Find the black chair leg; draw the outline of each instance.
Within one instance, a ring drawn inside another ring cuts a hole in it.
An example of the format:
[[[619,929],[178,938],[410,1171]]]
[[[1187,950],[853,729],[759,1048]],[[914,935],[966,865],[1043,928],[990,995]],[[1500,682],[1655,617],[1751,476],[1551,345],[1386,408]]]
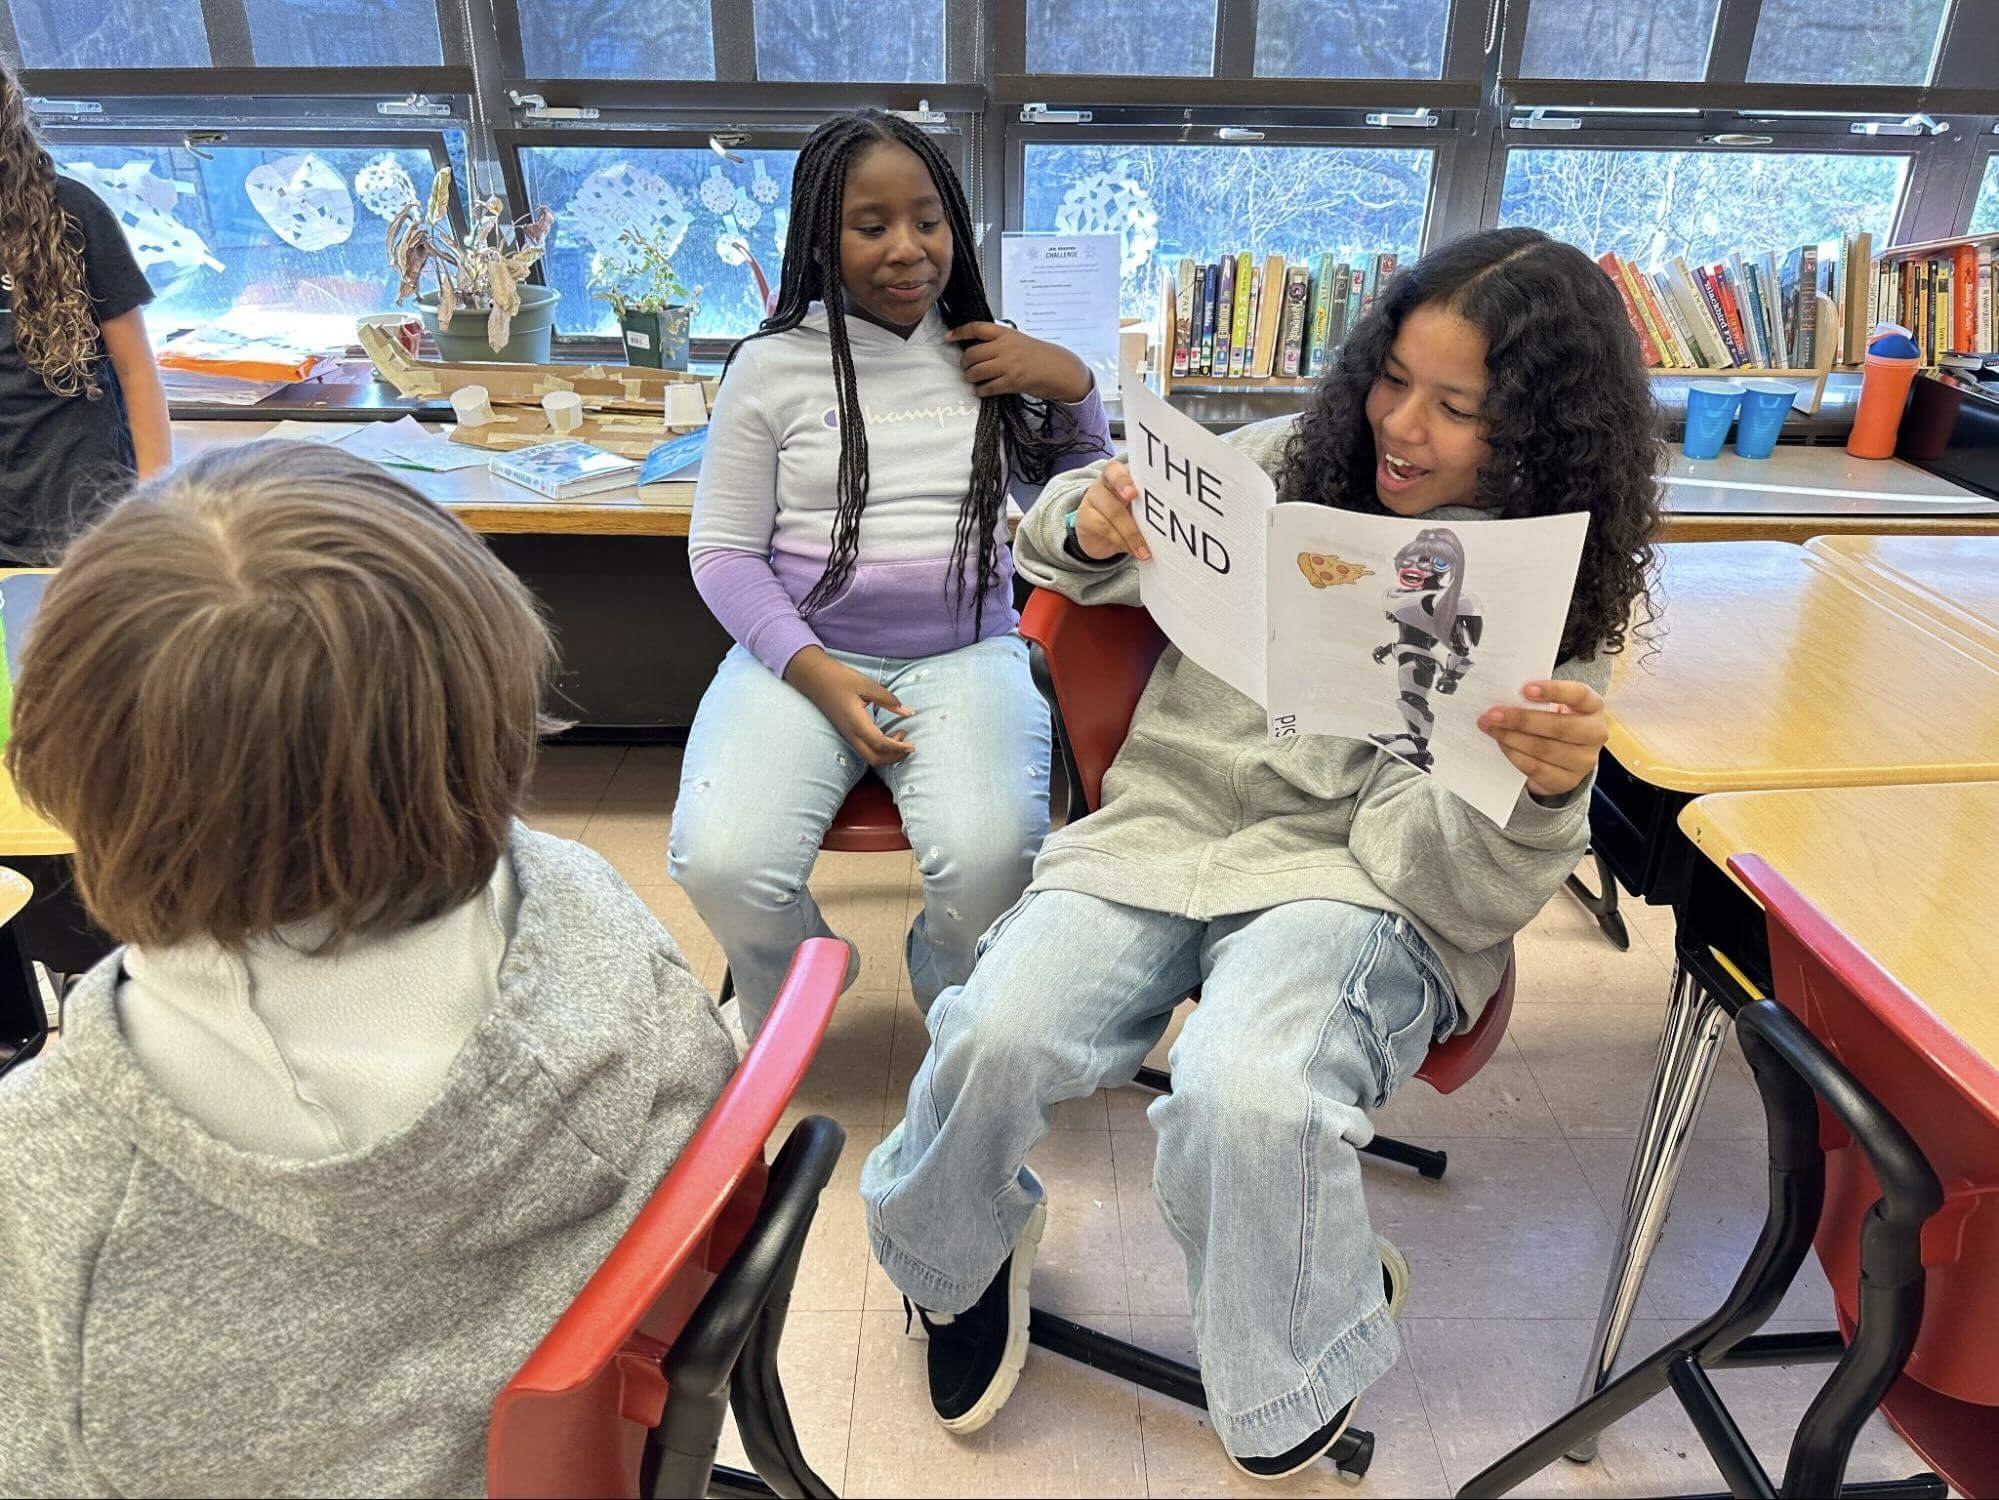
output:
[[[1618,949],[1628,951],[1631,944],[1627,928],[1619,909],[1619,891],[1616,879],[1603,855],[1593,847],[1591,851],[1595,860],[1599,889],[1592,892],[1577,874],[1572,873],[1565,882],[1566,887],[1596,920],[1601,930]]]
[[[1031,1313],[1030,1340],[1037,1346],[1206,1411],[1208,1403],[1198,1370],[1074,1322],[1036,1309]],[[1335,1444],[1327,1455],[1344,1477],[1358,1481],[1367,1473],[1373,1458],[1374,1439],[1371,1433],[1350,1428]]]

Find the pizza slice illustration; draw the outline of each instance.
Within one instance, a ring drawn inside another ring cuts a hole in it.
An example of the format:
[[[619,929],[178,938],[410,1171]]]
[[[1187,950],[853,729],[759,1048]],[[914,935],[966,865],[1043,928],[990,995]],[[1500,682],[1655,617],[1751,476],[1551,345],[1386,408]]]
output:
[[[1372,570],[1359,563],[1347,561],[1335,555],[1305,552],[1298,554],[1298,565],[1303,575],[1313,588],[1322,589],[1332,586],[1352,584],[1372,575]]]

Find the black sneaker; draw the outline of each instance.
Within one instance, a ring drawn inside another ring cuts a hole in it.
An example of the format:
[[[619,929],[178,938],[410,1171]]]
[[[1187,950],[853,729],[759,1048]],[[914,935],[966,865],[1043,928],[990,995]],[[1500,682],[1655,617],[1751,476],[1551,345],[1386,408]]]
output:
[[[1346,1432],[1352,1421],[1358,1400],[1347,1403],[1328,1424],[1292,1448],[1273,1456],[1229,1457],[1235,1467],[1251,1477],[1266,1480],[1281,1480],[1308,1468],[1326,1455]],[[1406,1296],[1410,1277],[1406,1260],[1395,1246],[1377,1235],[1377,1245],[1381,1260],[1384,1295],[1391,1318],[1398,1319]]]
[[[928,1376],[933,1407],[947,1431],[970,1434],[990,1422],[1012,1394],[1026,1359],[1030,1310],[1029,1285],[1032,1265],[1046,1221],[1045,1202],[1036,1204],[1011,1254],[976,1303],[962,1314],[939,1316],[914,1307],[928,1335]]]

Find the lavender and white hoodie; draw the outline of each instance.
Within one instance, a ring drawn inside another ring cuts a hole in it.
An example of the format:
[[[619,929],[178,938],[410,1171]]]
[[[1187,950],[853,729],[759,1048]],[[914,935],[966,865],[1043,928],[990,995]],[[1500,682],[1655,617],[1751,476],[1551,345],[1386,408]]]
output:
[[[949,570],[957,519],[969,482],[979,400],[963,376],[959,347],[946,341],[947,324],[934,308],[908,339],[851,315],[846,323],[869,446],[869,484],[855,571],[845,587],[807,620],[797,609],[825,571],[836,513],[840,439],[828,319],[824,305],[815,303],[799,328],[742,345],[716,400],[693,511],[689,553],[696,588],[719,622],[776,674],[806,645],[904,659],[940,654],[1013,629],[1011,554],[1001,517],[999,575],[985,601],[982,630],[974,631],[973,575],[960,610]],[[1094,389],[1072,412],[1100,451],[1072,454],[1062,467],[1079,467],[1110,453],[1108,422]],[[1014,474],[1009,488],[1024,509],[1039,493]]]

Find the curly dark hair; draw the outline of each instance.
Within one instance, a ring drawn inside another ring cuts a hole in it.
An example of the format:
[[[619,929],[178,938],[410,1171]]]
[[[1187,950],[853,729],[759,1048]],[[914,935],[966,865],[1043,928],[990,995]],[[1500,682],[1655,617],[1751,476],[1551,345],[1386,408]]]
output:
[[[1365,406],[1403,321],[1418,307],[1440,303],[1484,334],[1489,382],[1480,420],[1492,457],[1479,473],[1476,504],[1490,516],[1507,519],[1587,510],[1591,518],[1562,641],[1563,658],[1618,653],[1632,630],[1655,621],[1654,545],[1661,523],[1658,420],[1638,346],[1616,289],[1584,252],[1531,228],[1500,228],[1463,236],[1429,253],[1392,280],[1351,333],[1287,443],[1278,480],[1279,497],[1385,515],[1373,486],[1378,457]]]
[[[870,108],[833,117],[813,131],[800,151],[795,167],[780,286],[772,314],[730,352],[730,363],[745,342],[798,328],[816,300],[827,308],[841,445],[836,514],[827,568],[800,606],[807,615],[827,604],[850,579],[857,563],[860,525],[870,484],[868,444],[847,330],[840,252],[844,191],[848,171],[863,152],[877,145],[901,145],[926,166],[941,198],[953,240],[952,265],[937,306],[948,327],[994,320],[978,258],[977,239],[963,187],[949,160],[928,134],[897,115]],[[1066,407],[1020,395],[980,397],[970,487],[961,504],[949,570],[956,606],[963,612],[969,563],[977,574],[973,598],[974,635],[982,634],[984,605],[999,576],[1000,521],[1007,503],[1010,473],[1035,486],[1045,484],[1070,454],[1106,452]]]

